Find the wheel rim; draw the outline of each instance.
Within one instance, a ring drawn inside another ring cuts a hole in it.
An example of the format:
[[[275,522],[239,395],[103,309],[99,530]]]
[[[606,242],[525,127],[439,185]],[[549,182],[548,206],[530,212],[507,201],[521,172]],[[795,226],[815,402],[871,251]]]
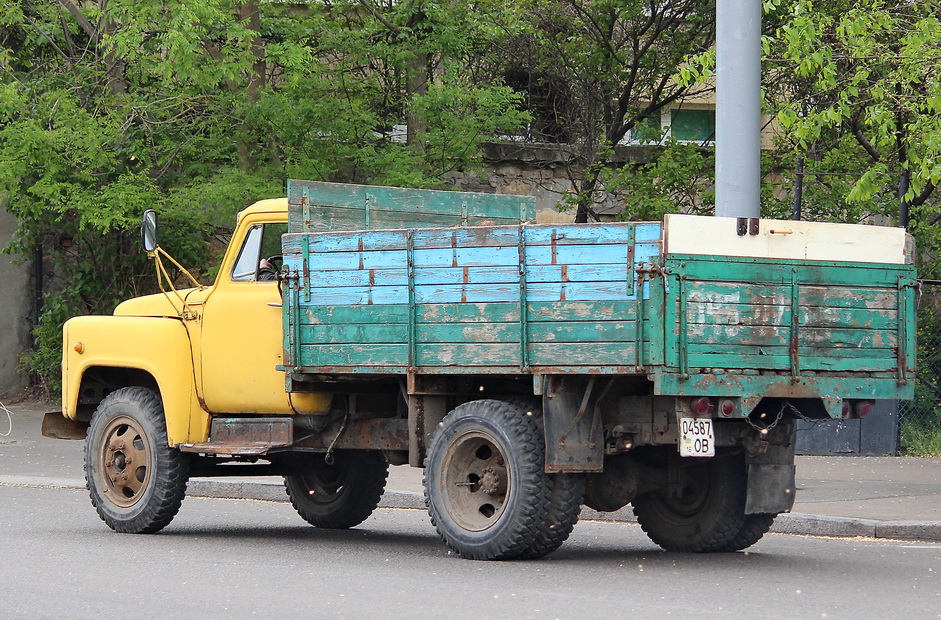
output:
[[[314,472],[301,476],[302,482],[307,491],[307,499],[316,504],[328,504],[335,501],[349,482],[350,468],[345,465],[345,461],[339,461],[333,465],[323,465]]]
[[[452,520],[463,529],[474,532],[484,531],[499,521],[505,510],[508,496],[512,489],[512,475],[506,465],[507,461],[502,451],[489,435],[481,432],[468,432],[455,439],[449,448],[444,465],[441,483],[445,509]]]
[[[712,480],[708,467],[707,466],[691,467],[687,473],[688,477],[681,496],[675,497],[664,494],[659,497],[664,506],[667,510],[664,516],[668,521],[675,523],[681,523],[694,518],[702,512],[709,500]]]
[[[119,416],[110,422],[104,430],[99,459],[99,477],[103,483],[102,487],[109,501],[122,508],[129,508],[139,501],[148,487],[151,474],[153,454],[152,447],[146,435],[137,421],[127,416]]]

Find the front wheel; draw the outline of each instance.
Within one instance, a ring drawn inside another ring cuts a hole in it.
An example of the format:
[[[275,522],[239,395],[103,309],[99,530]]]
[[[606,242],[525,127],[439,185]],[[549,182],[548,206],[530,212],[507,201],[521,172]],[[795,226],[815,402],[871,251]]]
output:
[[[642,528],[651,540],[666,550],[682,552],[707,552],[731,550],[751,537],[751,530],[745,527],[746,470],[744,459],[740,454],[684,464],[680,487],[675,494],[660,489],[633,498],[633,511]]]
[[[86,440],[84,454],[86,480],[91,500],[102,520],[115,531],[126,533],[154,533],[168,525],[177,513],[184,497],[189,474],[189,461],[184,454],[168,445],[163,406],[159,397],[153,390],[141,387],[126,387],[109,394],[99,405],[92,418]]]
[[[369,451],[339,451],[334,455],[331,464],[326,463],[324,455],[317,455],[304,475],[293,475],[284,477],[286,491],[294,508],[303,519],[315,527],[334,529],[346,529],[356,526],[368,518],[377,507],[384,490],[388,473],[388,464],[380,452]]]
[[[532,548],[542,525],[547,521],[550,502],[550,485],[544,470],[544,443],[538,423],[512,404],[494,400],[479,400],[460,405],[446,416],[430,443],[425,466],[425,498],[431,519],[440,536],[449,548],[468,559],[486,560],[515,558]]]

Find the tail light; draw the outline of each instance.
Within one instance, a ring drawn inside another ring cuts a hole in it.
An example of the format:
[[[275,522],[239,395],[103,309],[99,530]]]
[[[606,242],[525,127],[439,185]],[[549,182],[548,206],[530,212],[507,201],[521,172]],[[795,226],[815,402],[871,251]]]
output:
[[[854,407],[855,413],[857,418],[862,419],[866,418],[872,412],[873,408],[873,402],[869,401],[857,401]]]

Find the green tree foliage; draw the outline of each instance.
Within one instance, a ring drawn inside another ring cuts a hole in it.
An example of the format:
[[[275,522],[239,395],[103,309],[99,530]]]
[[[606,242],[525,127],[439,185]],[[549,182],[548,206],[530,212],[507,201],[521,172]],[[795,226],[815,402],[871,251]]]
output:
[[[155,289],[152,270],[136,247],[140,212],[151,207],[160,211],[165,247],[186,265],[208,267],[211,233],[231,225],[235,213],[256,199],[281,195],[286,177],[430,187],[445,185],[448,172],[479,165],[478,141],[515,130],[525,119],[516,95],[500,82],[474,83],[468,61],[487,45],[487,34],[475,26],[472,5],[442,8],[431,3],[350,1],[301,4],[223,0],[102,0],[94,4],[72,0],[5,0],[0,6],[0,199],[21,223],[10,252],[29,254],[41,246],[58,292],[48,298],[35,336],[38,345],[26,365],[54,390],[62,320],[76,313],[109,313],[119,300]],[[408,143],[394,138],[393,128],[416,118]]]
[[[523,75],[529,83],[545,87],[531,91],[542,96],[552,115],[551,131],[560,140],[576,146],[581,157],[579,169],[571,177],[576,190],[573,201],[577,207],[576,221],[584,222],[594,218],[594,206],[605,193],[602,181],[616,148],[632,129],[650,118],[658,118],[661,110],[684,97],[711,90],[708,86],[678,80],[673,77],[690,57],[706,52],[714,42],[715,3],[696,0],[524,0],[518,4],[511,23],[504,14],[502,26],[508,37],[502,48],[505,66]]]
[[[941,179],[941,85],[937,69],[941,53],[941,6],[937,1],[917,2],[884,0],[817,2],[810,0],[774,0],[765,4],[781,21],[774,37],[766,38],[766,52],[769,58],[767,76],[769,100],[792,151],[806,156],[810,172],[821,172],[809,185],[823,185],[836,200],[831,200],[832,217],[854,222],[872,214],[896,217],[902,202],[910,212],[909,227],[924,249],[937,250],[941,229],[935,189]],[[815,204],[825,206],[824,195]]]

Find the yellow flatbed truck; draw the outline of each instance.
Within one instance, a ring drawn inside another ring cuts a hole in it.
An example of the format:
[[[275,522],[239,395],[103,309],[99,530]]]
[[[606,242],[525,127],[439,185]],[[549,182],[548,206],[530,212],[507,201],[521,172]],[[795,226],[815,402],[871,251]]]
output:
[[[316,527],[346,528],[364,521],[378,505],[390,465],[424,467],[427,510],[444,542],[463,557],[478,559],[536,558],[552,552],[568,538],[583,504],[607,512],[630,504],[649,538],[670,551],[740,551],[757,541],[794,500],[794,421],[864,417],[877,399],[910,398],[913,392],[915,275],[910,238],[899,228],[670,215],[662,222],[536,225],[532,198],[291,181],[287,199],[261,201],[241,213],[215,283],[125,301],[109,316],[78,316],[65,324],[62,411],[46,416],[45,434],[86,440],[85,469],[92,501],[106,524],[121,532],[158,532],[176,516],[190,476],[279,475],[298,514]],[[145,248],[162,265],[154,214],[148,213],[143,226]]]

